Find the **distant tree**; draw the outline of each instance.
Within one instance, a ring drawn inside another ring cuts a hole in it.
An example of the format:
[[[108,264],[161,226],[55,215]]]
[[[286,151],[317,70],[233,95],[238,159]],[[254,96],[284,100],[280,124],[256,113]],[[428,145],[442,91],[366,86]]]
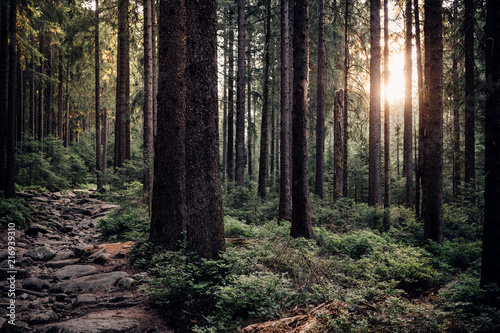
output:
[[[500,205],[500,170],[499,166],[500,160],[500,46],[498,42],[500,38],[500,2],[493,0],[486,0],[486,22],[485,31],[486,49],[485,53],[486,61],[486,98],[485,121],[485,167],[484,214],[483,245],[481,279],[481,286],[484,287],[490,284],[495,284],[500,287]]]
[[[154,167],[155,172],[153,186],[150,240],[156,245],[172,250],[177,249],[186,229],[186,148],[185,144],[186,118],[186,80],[184,75],[186,66],[186,9],[184,0],[160,1],[159,32],[158,46],[159,65],[157,131],[155,142]]]
[[[420,17],[418,0],[414,0],[415,33],[416,55],[417,71],[419,111],[418,144],[418,150],[416,167],[415,202],[415,208],[416,216],[420,217],[420,196],[421,182],[423,167],[423,136],[424,130],[423,126],[424,102],[424,95],[423,72],[420,30]]]
[[[381,80],[380,65],[380,0],[370,0],[370,29],[371,41],[370,74],[370,96],[369,151],[369,204],[373,206],[382,204],[381,179],[381,111],[380,78]]]
[[[390,163],[391,159],[390,152],[390,102],[388,97],[390,73],[389,68],[389,17],[388,4],[389,0],[384,0],[384,91],[385,95],[384,100],[384,207],[389,208],[391,204],[391,193],[390,189],[391,185],[390,176]],[[383,221],[387,222],[387,218]]]
[[[97,183],[97,188],[100,192],[104,187],[102,170],[102,164],[103,162],[101,152],[101,127],[100,94],[101,94],[100,87],[100,68],[99,27],[99,1],[95,0],[95,59],[95,126],[96,140],[95,144],[96,150],[96,161]]]
[[[343,143],[344,135],[344,123],[343,118],[345,105],[344,104],[344,94],[343,90],[338,90],[335,95],[334,110],[334,180],[334,200],[338,199],[344,196],[343,189],[343,180],[344,174],[343,169],[344,147]]]
[[[247,99],[248,97],[247,106],[247,169],[250,180],[254,180],[253,169],[253,136],[252,134],[254,125],[252,122],[252,88],[251,65],[251,61],[247,61],[247,71],[248,75],[247,84]],[[250,32],[248,38],[249,44],[252,40],[252,36]],[[250,44],[247,48],[250,49]]]
[[[289,0],[281,0],[281,97],[280,110],[281,114],[280,121],[280,192],[278,220],[290,220],[291,204],[291,191],[290,174],[291,169],[290,162],[291,160],[290,131],[291,116],[290,103],[291,98],[289,88],[290,84],[289,79],[289,74],[292,70],[289,57],[290,49],[289,24]]]
[[[468,191],[473,191],[473,186],[475,179],[475,84],[474,80],[475,74],[474,30],[474,13],[475,13],[473,0],[464,0],[464,17],[463,26],[465,37],[464,43],[465,53],[465,133],[465,182],[469,188]]]
[[[443,94],[443,75],[442,8],[442,0],[425,0],[424,40],[425,56],[425,88],[426,94],[423,121],[424,130],[423,143],[422,203],[422,218],[424,222],[424,239],[442,243],[443,237],[442,223],[443,201]]]
[[[151,204],[153,181],[154,131],[154,102],[153,104],[154,95],[153,76],[154,78],[153,65],[153,14],[154,8],[152,0],[144,0],[144,59],[144,93],[143,116],[143,155],[145,168],[143,184],[149,207]]]
[[[237,186],[244,186],[245,162],[245,78],[245,0],[238,0],[238,74],[237,89],[236,134],[236,163],[235,178]]]
[[[229,182],[235,182],[234,140],[234,70],[234,0],[230,0],[229,4],[228,21],[229,22],[228,33],[229,45],[228,64],[229,68],[228,73],[228,99],[227,136],[227,177]]]
[[[409,207],[413,207],[414,203],[413,161],[413,114],[412,99],[412,72],[413,68],[412,61],[412,0],[406,0],[406,8],[405,13],[406,23],[405,54],[404,70],[405,76],[405,91],[404,114],[403,155],[403,175],[406,179],[406,187],[405,204]]]
[[[343,148],[342,150],[343,154],[341,158],[342,162],[343,173],[342,178],[342,191],[341,196],[348,197],[349,192],[348,173],[348,139],[349,135],[348,126],[349,123],[348,118],[349,93],[348,88],[349,66],[349,31],[348,33],[350,12],[349,10],[350,0],[345,0],[345,9],[344,32],[344,68],[343,72],[344,76],[344,86],[343,95],[344,99],[343,106],[342,111],[343,109],[342,120],[343,124],[342,129],[343,137],[342,142]]]
[[[8,28],[9,6],[7,1],[2,1],[0,4],[0,175],[0,190],[5,190],[6,160],[6,141],[8,113],[8,105],[9,63]]]
[[[291,237],[297,237],[314,238],[313,234],[309,200],[308,171],[308,122],[307,118],[308,106],[308,80],[309,60],[308,56],[309,38],[309,19],[308,14],[309,0],[296,0],[294,3],[294,24],[293,47],[293,66],[294,70],[293,91],[292,128],[293,133],[292,156],[293,173],[292,198],[292,214]]]
[[[318,0],[319,17],[318,28],[318,53],[317,76],[317,106],[316,129],[316,164],[315,187],[315,194],[322,198],[324,197],[324,191],[323,187],[324,179],[324,146],[325,128],[324,123],[325,101],[325,92],[324,88],[326,72],[325,55],[324,24],[324,15],[325,7],[324,0]]]
[[[187,46],[186,51],[187,57],[186,80],[187,93],[186,104],[186,189],[187,217],[187,250],[207,259],[217,259],[225,248],[224,228],[222,206],[222,196],[219,169],[219,153],[217,91],[217,0],[186,0],[187,20],[186,26]]]

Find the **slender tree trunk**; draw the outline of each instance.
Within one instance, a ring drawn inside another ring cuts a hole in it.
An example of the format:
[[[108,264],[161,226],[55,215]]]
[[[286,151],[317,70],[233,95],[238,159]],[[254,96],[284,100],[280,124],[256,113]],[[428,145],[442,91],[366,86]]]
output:
[[[154,137],[153,101],[154,93],[153,76],[155,75],[153,71],[153,29],[152,12],[154,11],[153,0],[144,0],[144,94],[143,117],[143,154],[145,170],[144,177],[144,189],[147,199],[148,207],[151,207],[153,181]]]
[[[44,131],[44,86],[45,86],[43,77],[38,80],[38,111],[38,139],[40,143],[40,147],[43,151]],[[40,54],[43,54],[45,46],[44,35],[43,33],[39,33],[39,48]],[[45,61],[41,60],[39,72],[42,74],[45,74]]]
[[[274,82],[271,85],[271,97],[270,99],[271,103],[270,108],[271,106],[270,123],[270,158],[269,165],[270,163],[269,176],[269,185],[273,185],[275,180],[274,176],[275,170],[275,157],[276,153],[275,148],[275,143],[276,139],[275,136],[276,130],[275,123],[276,119],[275,104],[273,101],[275,100],[275,87]],[[274,65],[271,71],[271,77],[274,77]]]
[[[8,96],[9,80],[9,54],[8,33],[9,23],[8,25],[9,12],[8,1],[0,2],[0,81],[0,176],[0,191],[5,189],[6,162],[7,142],[7,132],[8,110],[9,112],[8,104],[9,94]]]
[[[228,49],[228,40],[226,37],[224,40],[224,66],[223,101],[223,130],[222,128],[223,134],[223,143],[222,160],[223,158],[222,165],[223,169],[221,178],[222,177],[221,181],[223,186],[227,185],[226,184],[227,164],[227,140],[228,106],[228,75],[227,71]]]
[[[269,143],[270,139],[269,124],[269,109],[270,105],[269,98],[269,90],[270,80],[269,76],[270,66],[270,53],[271,31],[271,0],[267,0],[267,6],[266,29],[265,38],[264,61],[264,79],[263,104],[261,128],[260,153],[259,164],[258,194],[262,199],[266,199],[267,195],[267,186],[269,174]]]
[[[53,134],[52,127],[52,121],[53,123],[52,116],[52,68],[53,64],[52,57],[53,50],[52,49],[52,38],[50,34],[47,34],[46,43],[47,41],[45,52],[46,50],[46,74],[48,79],[45,86],[45,115],[46,119],[45,124],[45,133],[47,137]]]
[[[443,238],[442,221],[443,152],[443,64],[442,59],[443,55],[442,32],[442,0],[425,0],[425,8],[426,8],[424,25],[425,41],[425,76],[426,96],[424,118],[424,163],[422,183],[422,218],[424,222],[424,239],[442,243]]]
[[[465,56],[465,136],[465,182],[468,188],[467,191],[470,193],[474,193],[475,174],[475,85],[474,81],[475,75],[474,31],[474,0],[465,0],[464,23],[465,42],[464,40]]]
[[[225,249],[224,229],[222,207],[222,199],[219,168],[217,86],[217,0],[187,0],[187,52],[189,56],[187,60],[187,99],[186,152],[186,195],[188,211],[187,218],[187,250],[207,259],[216,259]]]
[[[343,146],[342,167],[343,168],[342,183],[343,188],[342,191],[342,196],[347,198],[349,194],[348,177],[348,110],[349,101],[348,94],[348,86],[349,64],[348,26],[349,22],[349,6],[350,0],[345,0],[345,6],[344,39],[344,93],[343,91],[344,96],[342,122],[343,120],[343,137],[342,142]]]
[[[388,4],[389,0],[384,0],[384,90],[385,94],[384,101],[384,191],[384,207],[388,209],[391,205],[391,193],[390,188],[391,184],[390,177],[390,165],[391,161],[390,156],[390,104],[388,96],[390,71],[389,70],[389,19]],[[384,220],[387,226],[388,221],[386,213]]]
[[[70,116],[69,111],[70,113],[69,102],[69,90],[70,70],[70,66],[68,62],[66,72],[66,105],[65,110],[66,108],[65,121],[65,134],[64,145],[66,148],[69,147],[70,137]]]
[[[234,143],[234,73],[234,28],[233,24],[234,10],[234,4],[232,1],[229,5],[229,74],[228,81],[229,79],[228,92],[228,118],[227,153],[227,174],[229,182],[234,182],[235,178]]]
[[[404,70],[405,74],[405,91],[404,116],[403,165],[403,175],[406,179],[406,190],[405,203],[408,207],[412,208],[414,204],[414,193],[413,170],[413,141],[412,93],[412,10],[412,0],[406,0],[406,8],[405,12],[406,22],[405,60]]]
[[[423,73],[421,45],[420,22],[419,7],[418,0],[414,0],[415,31],[416,41],[416,57],[417,67],[418,85],[419,107],[419,112],[418,145],[418,157],[416,169],[415,202],[416,217],[420,217],[420,198],[421,180],[423,168],[423,136],[424,130],[423,126],[424,102],[425,94],[424,96]]]
[[[380,81],[381,77],[380,72],[380,0],[371,0],[370,28],[371,32],[371,47],[370,70],[370,111],[369,142],[369,204],[372,206],[381,206],[382,202],[381,181],[381,162],[380,158],[381,148],[381,124]]]
[[[486,0],[486,25],[485,29],[486,51],[486,99],[485,122],[485,172],[484,209],[483,250],[482,259],[481,286],[485,287],[489,284],[495,284],[500,288],[500,249],[498,245],[500,241],[500,170],[498,166],[500,162],[500,48],[498,42],[500,38],[500,2],[493,0]]]
[[[102,191],[104,186],[103,180],[102,169],[101,140],[101,126],[100,122],[101,118],[100,103],[100,63],[99,30],[99,1],[95,0],[95,68],[95,115],[96,155],[97,191]]]
[[[278,221],[286,220],[290,221],[291,201],[291,194],[290,173],[291,169],[290,164],[291,157],[290,135],[290,104],[291,96],[289,92],[289,74],[292,70],[289,55],[290,46],[289,25],[289,4],[290,0],[281,0],[281,83],[280,110],[281,114],[280,121],[280,189]]]
[[[340,198],[344,196],[343,189],[344,182],[343,180],[344,172],[343,168],[344,152],[344,146],[343,142],[344,138],[344,116],[344,94],[343,90],[338,90],[335,95],[334,114],[334,200],[338,200]]]
[[[31,59],[29,63],[29,84],[30,88],[29,103],[30,112],[29,119],[29,131],[34,139],[35,139],[36,131],[36,125],[35,100],[35,95],[36,97],[35,90],[36,92],[35,83],[35,73],[34,75],[35,68],[33,59]]]
[[[247,74],[248,77],[247,82],[247,93],[248,97],[247,106],[247,122],[248,126],[247,127],[247,168],[250,181],[254,179],[253,170],[253,154],[252,149],[253,143],[253,134],[252,136],[253,127],[251,111],[252,110],[251,106],[252,88],[251,65],[251,61],[248,61]],[[252,37],[249,32],[248,41],[248,48],[250,51],[250,42],[252,41]]]
[[[7,122],[6,145],[6,152],[5,181],[5,187],[4,192],[5,198],[13,198],[16,196],[15,187],[15,142],[16,115],[17,107],[16,108],[17,79],[17,42],[16,19],[17,7],[16,0],[10,0],[9,25],[9,37],[10,41],[9,48],[9,72],[8,95],[8,113]]]
[[[237,94],[236,134],[236,163],[235,178],[237,186],[244,186],[245,160],[245,90],[245,0],[238,0],[238,71]]]
[[[63,100],[63,88],[64,80],[63,61],[62,50],[60,50],[59,57],[59,66],[58,73],[59,77],[58,92],[58,108],[57,135],[60,140],[64,139],[63,138],[63,107],[64,109]]]
[[[184,74],[186,66],[186,9],[184,0],[160,1],[159,32],[159,76],[157,128],[155,143],[154,166],[155,174],[153,188],[150,240],[155,244],[170,250],[178,249],[183,234],[186,230],[186,136],[186,79]],[[199,173],[204,175],[204,171]]]
[[[452,59],[452,78],[453,82],[452,89],[453,124],[453,174],[452,178],[453,202],[459,202],[461,195],[461,162],[460,139],[460,93],[457,84],[459,81],[458,68],[459,56],[458,54],[460,47],[457,37],[457,41],[454,43],[454,47]],[[458,13],[458,0],[454,0],[453,7],[453,16],[455,20],[459,20]]]
[[[293,47],[293,66],[294,70],[293,91],[293,104],[292,119],[293,133],[292,156],[293,173],[292,194],[292,215],[291,236],[295,237],[314,238],[313,234],[309,200],[308,171],[308,121],[307,117],[308,107],[308,72],[309,60],[308,56],[309,36],[308,0],[296,0],[294,3],[294,24]]]
[[[317,82],[317,106],[316,129],[316,165],[315,194],[324,199],[324,190],[323,186],[324,182],[324,144],[325,130],[324,121],[325,99],[325,95],[324,86],[326,77],[325,54],[324,27],[324,0],[318,0],[319,17],[318,36],[318,47]]]
[[[158,28],[158,24],[156,18],[158,15],[156,14],[157,8],[156,0],[152,0],[151,17],[152,27],[152,70],[153,92],[153,142],[156,135],[157,129],[157,119],[158,105],[157,101],[158,87],[158,65],[157,44]]]

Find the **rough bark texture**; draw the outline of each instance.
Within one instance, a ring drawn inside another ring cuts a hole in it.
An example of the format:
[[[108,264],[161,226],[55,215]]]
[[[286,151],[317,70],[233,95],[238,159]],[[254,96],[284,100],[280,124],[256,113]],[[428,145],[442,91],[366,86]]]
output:
[[[500,46],[498,42],[500,38],[500,2],[493,0],[486,0],[486,25],[485,29],[486,37],[486,99],[485,122],[485,182],[484,199],[485,209],[484,213],[483,246],[481,278],[481,287],[490,284],[495,284],[500,288],[500,248],[497,244],[500,244],[500,164],[500,83]]]
[[[289,72],[292,71],[289,55],[290,46],[289,29],[289,0],[281,0],[281,93],[280,100],[281,98],[280,110],[281,114],[280,123],[280,191],[278,221],[290,220],[291,206],[291,202],[290,163],[291,159],[290,132],[290,103],[291,97],[289,91],[290,82],[289,81]]]
[[[403,164],[403,177],[406,177],[406,187],[405,204],[409,207],[413,207],[414,203],[413,161],[413,138],[412,95],[412,14],[412,0],[407,0],[405,13],[406,19],[405,61],[404,65],[405,79],[405,91],[404,114]]]
[[[144,94],[143,117],[143,154],[145,170],[143,183],[149,207],[151,204],[153,181],[153,168],[154,148],[153,144],[154,140],[154,121],[153,117],[154,107],[153,103],[154,95],[154,91],[153,78],[154,74],[153,67],[153,28],[152,13],[154,9],[152,0],[144,0]]]
[[[453,83],[451,87],[453,116],[453,132],[452,136],[453,152],[452,190],[453,200],[455,202],[459,202],[461,195],[461,164],[460,135],[460,107],[461,95],[458,88],[459,78],[458,67],[460,47],[458,35],[454,43],[452,59],[452,81]],[[458,0],[454,0],[453,5],[453,16],[455,20],[459,21],[458,12]]]
[[[236,118],[236,166],[235,175],[236,185],[240,186],[244,186],[245,158],[245,78],[245,4],[245,0],[238,0],[238,72]]]
[[[443,210],[442,201],[443,171],[443,60],[442,25],[442,0],[425,0],[425,18],[424,22],[425,44],[425,83],[426,97],[424,113],[424,127],[423,148],[424,160],[422,180],[422,218],[424,222],[424,239],[442,243],[443,238],[442,221],[442,214]]]
[[[53,66],[52,57],[53,52],[52,47],[52,39],[50,33],[46,33],[46,46],[45,50],[46,54],[44,55],[46,58],[46,70],[47,80],[45,83],[45,87],[44,91],[45,95],[45,123],[44,121],[45,127],[44,131],[46,136],[53,134],[52,127],[52,74],[52,64]]]
[[[474,0],[464,0],[465,6],[464,29],[465,39],[464,43],[465,53],[465,129],[465,182],[469,187],[472,192],[473,190],[475,175],[475,85],[474,83],[475,71],[474,67],[475,63],[474,59],[475,55],[474,50]]]
[[[247,66],[248,64],[247,74],[248,72],[247,89],[247,94],[248,98],[247,105],[247,169],[250,181],[254,179],[253,172],[253,139],[252,137],[253,127],[251,111],[252,110],[251,105],[252,90],[251,67],[251,61],[248,61]],[[249,42],[253,39],[249,36]],[[250,44],[247,48],[250,49]]]
[[[380,68],[380,55],[381,51],[380,44],[380,0],[370,0],[371,8],[370,19],[371,41],[370,76],[370,106],[369,139],[369,205],[376,206],[382,205],[381,176],[381,120],[380,81],[381,77]]]
[[[58,89],[58,107],[57,134],[58,138],[62,140],[63,139],[64,131],[63,115],[64,111],[63,95],[64,74],[63,65],[63,59],[62,50],[60,50],[59,53],[59,63],[58,74],[59,78]]]
[[[9,54],[8,41],[8,2],[6,1],[0,3],[0,77],[0,175],[0,189],[3,190],[5,186],[5,179],[4,175],[6,174],[6,140],[7,128],[6,128],[8,116],[8,91],[9,67],[8,58]]]
[[[13,198],[16,196],[15,187],[15,141],[16,113],[17,109],[16,105],[17,81],[17,43],[16,18],[17,8],[16,0],[10,0],[9,23],[9,72],[8,95],[8,110],[6,138],[6,154],[5,187],[4,192],[5,198]]]
[[[228,103],[227,136],[227,174],[229,182],[234,182],[235,178],[234,143],[234,28],[233,24],[234,10],[234,4],[230,2],[229,7],[229,59],[228,64],[229,68],[228,75],[229,84],[228,85]]]
[[[292,156],[293,183],[292,186],[292,214],[291,237],[297,237],[314,238],[313,234],[309,200],[308,173],[308,121],[307,117],[308,105],[308,66],[309,60],[308,56],[309,34],[308,0],[296,0],[294,3],[294,25],[293,48],[293,66],[294,70],[292,123],[293,133]]]
[[[414,0],[415,29],[416,57],[417,67],[418,85],[419,107],[419,111],[418,146],[418,153],[416,169],[415,199],[415,208],[416,216],[420,217],[420,200],[421,178],[423,167],[423,125],[424,103],[424,97],[423,70],[421,53],[420,20],[418,0]]]
[[[159,32],[159,65],[157,131],[155,142],[154,169],[154,174],[150,239],[156,245],[172,250],[177,249],[183,233],[186,229],[186,153],[185,149],[186,111],[186,81],[185,77],[186,57],[186,12],[184,0],[160,1]]]
[[[343,119],[344,111],[344,92],[340,90],[336,92],[334,108],[334,194],[334,201],[344,196],[343,189],[343,178],[344,174],[343,170],[344,148],[343,142],[344,134],[344,123]]]
[[[186,132],[186,198],[188,210],[187,215],[187,250],[207,259],[213,259],[218,258],[221,252],[225,250],[225,245],[221,189],[219,169],[218,115],[217,100],[217,0],[186,0],[187,16],[187,52],[188,56],[186,73],[187,89],[186,109],[187,113]]]
[[[223,108],[222,133],[223,139],[222,137],[223,142],[222,155],[222,170],[221,181],[225,189],[226,184],[227,166],[227,140],[228,106],[228,75],[227,71],[228,49],[228,40],[226,37],[224,40],[224,63],[223,74],[224,78],[223,83]],[[225,31],[225,32],[227,36],[227,31]]]
[[[349,103],[348,94],[348,86],[349,64],[349,43],[348,45],[349,37],[348,31],[349,19],[350,14],[349,9],[350,0],[345,0],[345,11],[344,34],[344,88],[343,119],[343,150],[342,165],[343,171],[342,180],[343,184],[342,195],[344,197],[348,197],[349,193],[348,172],[348,139],[349,135],[348,128],[348,107]]]
[[[324,0],[318,0],[319,19],[318,28],[318,53],[317,76],[317,106],[316,129],[316,159],[315,192],[320,198],[324,198],[324,149],[325,129],[324,122],[325,100],[325,94],[324,87],[326,75],[325,52],[324,29],[324,11],[325,7]]]
[[[68,62],[66,70],[66,93],[65,122],[65,132],[64,145],[66,148],[69,147],[70,137],[70,130],[69,99],[69,93],[70,67]],[[106,163],[106,158],[104,158],[104,166]],[[104,122],[103,125],[105,127]],[[106,154],[103,155],[106,156]]]
[[[269,95],[269,88],[270,52],[271,30],[271,5],[269,0],[267,4],[266,32],[265,37],[264,64],[264,79],[263,104],[261,128],[260,153],[259,164],[258,194],[262,199],[266,199],[267,195],[267,185],[269,174],[269,150],[270,132]]]
[[[44,81],[41,77],[38,81],[38,113],[37,115],[38,121],[37,135],[41,148],[43,143],[44,137],[44,93],[43,95],[44,87]],[[39,33],[39,51],[42,55],[44,51],[44,37],[42,33]],[[39,72],[43,74],[45,73],[45,61],[40,61]]]
[[[388,0],[384,0],[384,91],[385,95],[384,102],[384,207],[389,208],[391,204],[391,193],[390,188],[391,184],[390,179],[390,128],[390,104],[388,96],[390,71],[389,70],[389,23]],[[388,215],[384,215],[385,219]]]
[[[95,3],[96,8],[95,9],[95,44],[95,122],[96,140],[95,144],[96,148],[96,162],[97,184],[97,189],[102,190],[104,185],[103,181],[102,168],[101,141],[101,126],[100,122],[101,118],[100,105],[100,64],[99,31],[99,4],[98,0],[96,0]],[[62,108],[61,110],[61,119],[62,117]]]

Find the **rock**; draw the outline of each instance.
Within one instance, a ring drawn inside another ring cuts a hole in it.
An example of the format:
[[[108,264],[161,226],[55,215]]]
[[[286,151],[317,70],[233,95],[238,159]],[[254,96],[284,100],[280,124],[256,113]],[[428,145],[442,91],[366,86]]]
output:
[[[145,283],[150,281],[150,278],[147,272],[142,272],[133,275],[132,278],[141,283]]]
[[[84,305],[95,304],[97,303],[97,299],[95,295],[93,294],[81,294],[79,295],[78,295],[73,304],[73,307],[83,306]]]
[[[118,208],[121,206],[114,204],[105,204],[101,206],[101,211],[103,212],[107,212],[116,208]]]
[[[36,311],[30,312],[29,316],[28,314],[27,322],[31,324],[38,324],[49,323],[58,320],[58,315],[52,310],[44,310],[40,311]]]
[[[96,272],[97,270],[98,269],[94,266],[90,265],[66,265],[55,272],[54,275],[57,278],[62,280],[65,279],[74,277],[78,275],[86,274],[90,274]]]
[[[36,223],[32,223],[25,232],[26,235],[34,236],[38,234],[39,232],[45,234],[49,232],[48,228],[42,225]]]
[[[40,196],[35,196],[37,197],[33,197],[34,202],[35,201],[47,203],[50,202],[50,199],[46,197]]]
[[[25,256],[32,258],[34,260],[43,261],[47,261],[55,257],[57,253],[53,250],[45,246],[42,246],[27,252]]]
[[[62,226],[59,230],[60,232],[64,233],[68,233],[72,231],[73,231],[73,227],[71,226]]]
[[[33,259],[29,257],[21,257],[17,262],[17,263],[19,266],[24,268],[33,265]]]
[[[46,263],[46,267],[53,268],[61,268],[70,265],[74,265],[80,260],[76,258],[77,259],[68,259],[55,261],[51,261]]]
[[[123,333],[131,331],[139,326],[139,322],[136,320],[126,318],[115,312],[109,314],[109,310],[104,312],[92,313],[80,318],[72,319],[64,322],[48,325],[38,328],[36,332],[42,333],[46,332],[71,333]]]
[[[12,273],[12,270],[11,269],[1,268],[0,269],[0,278],[2,281],[7,278],[14,274]],[[28,274],[27,270],[23,269],[16,268],[15,272],[16,279],[22,279],[28,276]]]
[[[79,214],[87,216],[91,216],[92,214],[90,210],[81,208],[73,207],[71,208],[67,208],[63,209],[62,214],[63,215],[68,215],[66,214],[74,215]]]
[[[28,290],[37,291],[41,291],[49,287],[49,283],[36,277],[29,277],[22,282],[22,287]]]
[[[75,253],[72,251],[64,251],[62,252],[58,252],[56,256],[56,257],[53,258],[53,261],[57,261],[64,260],[68,259],[73,258],[75,257]]]
[[[9,255],[8,251],[6,249],[5,251],[1,251],[0,254],[0,262],[8,259]]]
[[[81,277],[63,281],[52,285],[50,288],[50,292],[56,293],[87,292],[91,292],[99,290],[104,290],[111,287],[121,278],[128,276],[128,273],[120,271],[115,272],[104,273],[95,275]]]
[[[97,255],[93,261],[94,263],[102,265],[102,264],[106,264],[112,261],[111,256],[111,254],[107,253],[100,253],[98,256]]]
[[[117,281],[116,286],[122,289],[128,289],[132,287],[135,282],[136,284],[136,280],[131,277],[125,277]]]

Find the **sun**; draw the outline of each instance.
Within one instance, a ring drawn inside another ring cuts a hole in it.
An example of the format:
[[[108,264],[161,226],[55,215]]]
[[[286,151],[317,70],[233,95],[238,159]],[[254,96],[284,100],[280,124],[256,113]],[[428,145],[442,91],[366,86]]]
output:
[[[391,103],[404,99],[405,89],[404,63],[404,53],[398,53],[390,56],[389,59],[389,73],[390,71],[389,83],[387,93],[388,98]],[[383,85],[382,89],[386,88]],[[384,89],[383,92],[384,95]]]

